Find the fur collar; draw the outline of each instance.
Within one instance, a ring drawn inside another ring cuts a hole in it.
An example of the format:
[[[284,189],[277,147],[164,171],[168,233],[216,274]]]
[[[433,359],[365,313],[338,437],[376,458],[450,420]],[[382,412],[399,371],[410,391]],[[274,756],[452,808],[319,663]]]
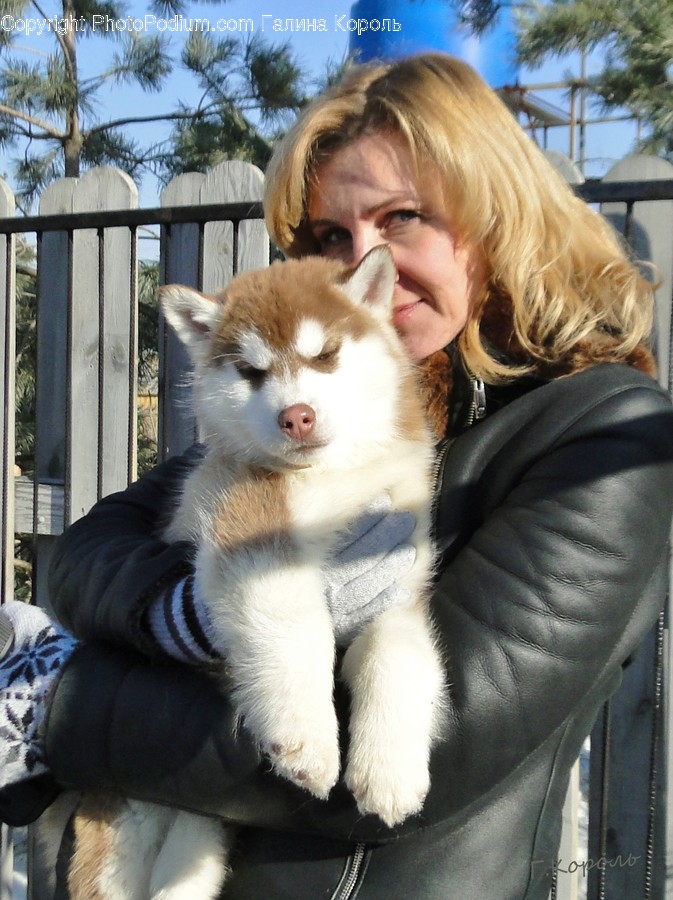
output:
[[[465,406],[466,392],[471,390],[468,377],[456,348],[452,345],[431,355],[419,364],[420,387],[428,418],[438,440],[446,436],[448,431],[454,431],[459,412]],[[611,352],[615,342],[607,335],[598,333],[576,345],[572,355],[554,363],[538,361],[530,375],[515,380],[509,384],[488,389],[488,412],[492,412],[510,400],[535,386],[563,376],[576,373],[602,362],[615,362]],[[527,364],[531,361],[513,334],[510,304],[505,298],[491,297],[484,311],[481,327],[484,338],[498,355],[515,363]],[[656,378],[656,365],[650,348],[641,343],[625,358],[621,361]]]
[[[419,364],[420,385],[421,393],[426,409],[428,420],[438,440],[442,439],[447,432],[451,402],[452,389],[454,381],[454,366],[451,353],[447,350],[440,350],[428,357]]]
[[[543,360],[533,360],[534,368],[532,374],[545,380],[550,380],[579,372],[602,362],[623,362],[656,378],[656,365],[650,348],[644,344],[639,344],[628,356],[615,359],[614,350],[617,343],[608,333],[596,331],[586,339],[577,343],[572,354],[553,362],[547,362]],[[502,357],[519,364],[530,364],[531,360],[514,334],[512,324],[512,308],[510,299],[493,291],[485,305],[480,326],[484,340]]]

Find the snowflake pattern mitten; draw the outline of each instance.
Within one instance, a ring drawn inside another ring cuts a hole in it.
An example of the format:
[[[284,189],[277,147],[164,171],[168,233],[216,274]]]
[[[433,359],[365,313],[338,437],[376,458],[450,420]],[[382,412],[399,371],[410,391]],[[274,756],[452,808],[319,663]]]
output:
[[[42,730],[49,695],[78,642],[58,625],[50,620],[43,610],[19,601],[9,601],[0,606],[0,788],[32,777],[46,771]]]

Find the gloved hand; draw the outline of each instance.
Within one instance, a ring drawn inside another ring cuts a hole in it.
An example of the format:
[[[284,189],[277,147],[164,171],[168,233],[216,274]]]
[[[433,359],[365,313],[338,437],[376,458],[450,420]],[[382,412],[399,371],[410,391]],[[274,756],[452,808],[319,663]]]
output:
[[[32,777],[45,771],[42,726],[50,693],[54,688],[65,665],[79,642],[50,620],[43,610],[22,602],[10,601],[0,607],[0,788]]]
[[[373,503],[362,516],[355,521],[344,542],[323,572],[326,598],[334,623],[336,641],[339,646],[347,646],[366,623],[389,607],[410,600],[409,592],[396,583],[412,567],[416,554],[415,548],[407,542],[415,527],[415,518],[409,512],[393,512],[390,497],[386,494]],[[210,637],[212,627],[207,607],[201,597],[194,593],[193,575],[162,591],[151,603],[146,618],[147,627],[162,650],[174,659],[193,664],[210,663],[222,658]]]
[[[405,603],[411,599],[409,592],[398,583],[399,578],[411,569],[416,557],[416,550],[408,541],[416,525],[414,516],[407,511],[393,512],[390,496],[385,494],[369,506],[365,513],[354,522],[341,548],[335,553],[332,563],[323,570],[326,599],[333,619],[337,646],[347,646],[369,621],[392,606]]]

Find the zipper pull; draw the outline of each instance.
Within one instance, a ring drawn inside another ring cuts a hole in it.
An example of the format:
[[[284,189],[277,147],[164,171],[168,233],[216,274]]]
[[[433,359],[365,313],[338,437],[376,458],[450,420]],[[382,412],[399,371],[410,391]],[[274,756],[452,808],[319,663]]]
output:
[[[473,390],[472,406],[473,412],[472,420],[476,421],[484,418],[486,414],[486,401],[485,386],[483,381],[480,377],[475,377],[472,384]]]

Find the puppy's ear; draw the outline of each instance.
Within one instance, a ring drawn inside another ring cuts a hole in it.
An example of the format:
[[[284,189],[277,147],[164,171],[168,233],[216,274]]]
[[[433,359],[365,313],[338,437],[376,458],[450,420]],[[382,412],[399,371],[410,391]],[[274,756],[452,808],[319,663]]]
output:
[[[397,274],[392,255],[387,245],[380,245],[370,250],[340,286],[346,295],[357,305],[365,304],[371,307],[373,311],[380,312],[388,319],[392,308],[393,294]]]
[[[210,297],[184,285],[167,285],[159,289],[159,297],[164,316],[193,358],[198,359],[211,340],[213,332],[220,322],[222,311],[222,304],[215,298]]]

